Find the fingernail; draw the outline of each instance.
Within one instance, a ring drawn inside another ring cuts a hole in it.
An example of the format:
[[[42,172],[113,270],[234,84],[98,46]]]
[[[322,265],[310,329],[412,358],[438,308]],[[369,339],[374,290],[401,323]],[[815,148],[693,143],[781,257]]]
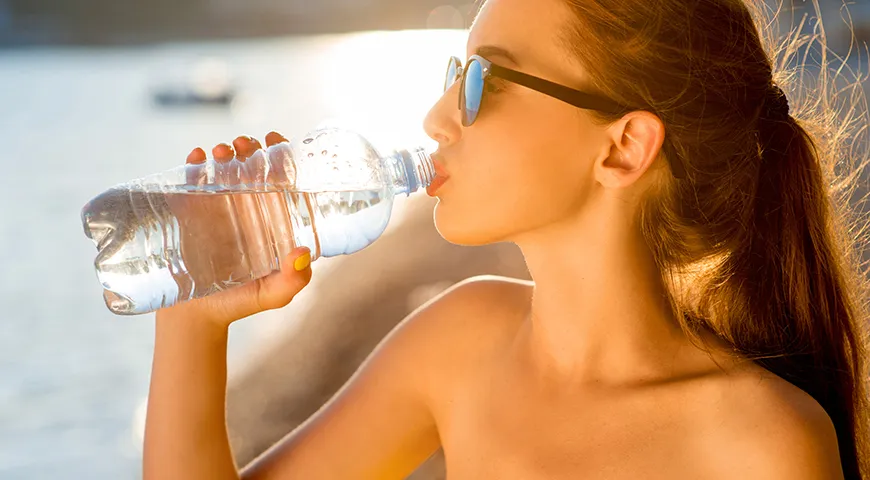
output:
[[[311,261],[311,257],[310,252],[297,258],[294,263],[294,267],[296,271],[302,271],[306,269],[310,265]]]

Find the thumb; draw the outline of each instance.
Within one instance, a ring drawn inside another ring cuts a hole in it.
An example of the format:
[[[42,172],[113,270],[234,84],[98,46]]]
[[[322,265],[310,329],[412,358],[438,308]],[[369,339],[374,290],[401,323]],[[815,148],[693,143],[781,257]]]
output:
[[[310,282],[312,275],[310,250],[306,247],[300,247],[292,251],[282,262],[282,267],[280,271],[238,287],[233,288],[202,299],[213,302],[213,308],[209,308],[212,317],[222,323],[230,323],[236,320],[264,311],[284,307]]]
[[[257,288],[257,310],[269,310],[284,307],[310,282],[312,271],[310,250],[306,247],[301,247],[290,253],[282,262],[282,270],[254,282]]]

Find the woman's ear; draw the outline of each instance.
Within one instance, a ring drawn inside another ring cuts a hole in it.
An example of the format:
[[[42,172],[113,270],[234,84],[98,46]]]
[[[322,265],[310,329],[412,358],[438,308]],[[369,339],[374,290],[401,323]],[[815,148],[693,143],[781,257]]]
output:
[[[624,188],[636,182],[650,167],[659,155],[664,139],[664,124],[656,115],[645,111],[635,111],[627,114],[609,128],[611,139],[610,151],[596,165],[595,171],[596,179],[607,188]]]

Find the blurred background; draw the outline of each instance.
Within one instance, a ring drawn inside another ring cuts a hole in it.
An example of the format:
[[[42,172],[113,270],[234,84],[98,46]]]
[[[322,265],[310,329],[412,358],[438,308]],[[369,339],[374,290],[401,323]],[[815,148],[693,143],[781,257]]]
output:
[[[0,433],[0,479],[86,478],[91,479],[139,479],[144,400],[147,393],[153,338],[153,315],[127,318],[112,316],[104,305],[92,265],[94,247],[82,232],[78,210],[92,197],[112,185],[180,164],[194,146],[208,147],[244,134],[260,138],[273,129],[295,138],[325,120],[334,119],[360,129],[380,144],[426,143],[421,126],[426,111],[440,97],[447,56],[465,57],[466,30],[476,9],[471,1],[453,0],[0,0],[0,231]],[[233,326],[230,349],[230,370],[243,361],[269,329],[284,319],[274,315],[259,322],[245,321]],[[841,0],[822,1],[830,47],[845,54],[851,33],[840,17]],[[863,42],[870,38],[870,0],[859,0],[850,6],[856,36]],[[797,11],[812,13],[812,5],[797,1]],[[400,199],[396,216],[401,217],[403,205]]]

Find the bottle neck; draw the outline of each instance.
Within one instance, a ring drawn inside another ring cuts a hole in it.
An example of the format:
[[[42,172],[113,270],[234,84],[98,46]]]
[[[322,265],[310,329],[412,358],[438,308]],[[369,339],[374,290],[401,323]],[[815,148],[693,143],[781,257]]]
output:
[[[404,149],[393,152],[391,156],[393,167],[393,173],[394,177],[393,181],[394,193],[398,194],[403,193],[409,195],[420,189],[424,189],[429,186],[436,174],[434,168],[431,157],[427,151],[421,147]]]

